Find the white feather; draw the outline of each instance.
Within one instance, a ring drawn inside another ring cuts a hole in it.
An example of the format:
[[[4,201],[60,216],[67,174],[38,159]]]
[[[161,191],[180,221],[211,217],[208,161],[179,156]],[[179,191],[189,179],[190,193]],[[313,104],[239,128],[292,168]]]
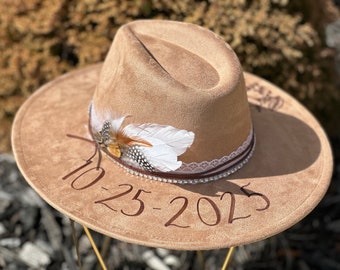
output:
[[[174,171],[180,167],[181,167],[182,163],[177,157],[185,152],[192,144],[195,136],[193,132],[177,129],[171,126],[152,124],[143,124],[139,125],[135,124],[129,124],[122,130],[126,135],[132,138],[136,138],[144,140],[151,144],[151,147],[138,146],[140,150],[151,165],[158,170],[163,172]],[[102,130],[105,121],[109,120],[113,131],[116,132],[120,129],[126,116],[114,117],[110,113],[105,113],[99,116],[94,107],[93,102],[91,102],[89,109],[92,129],[98,132]]]
[[[137,137],[147,141],[151,143],[149,139],[157,139],[166,145],[170,146],[171,148],[178,156],[182,154],[186,151],[188,147],[190,147],[193,142],[194,138],[194,133],[186,130],[177,129],[171,126],[160,125],[154,124],[144,124],[138,125],[134,124],[130,124],[124,128],[124,132],[129,136],[133,137]]]
[[[93,103],[93,101],[92,100],[89,109],[91,122],[91,126],[92,130],[99,132],[102,129],[104,121],[98,116],[95,110]]]
[[[118,118],[110,121],[111,125],[112,128],[114,132],[118,132],[118,131],[120,128],[123,122],[126,117],[127,116],[122,116]]]
[[[148,141],[148,142],[154,146],[150,147],[139,147],[140,150],[144,155],[148,161],[152,166],[160,171],[164,172],[173,171],[179,168],[182,164],[182,162],[177,160],[177,154],[170,146],[165,144],[161,141],[155,138],[150,138],[149,136]]]
[[[110,119],[110,123],[112,128],[114,132],[117,132],[120,128],[126,116],[117,117],[113,117],[110,113],[107,112],[102,115],[99,115],[96,111],[93,104],[93,101],[91,101],[89,108],[90,115],[91,119],[91,125],[92,129],[98,132],[102,130],[104,123]]]

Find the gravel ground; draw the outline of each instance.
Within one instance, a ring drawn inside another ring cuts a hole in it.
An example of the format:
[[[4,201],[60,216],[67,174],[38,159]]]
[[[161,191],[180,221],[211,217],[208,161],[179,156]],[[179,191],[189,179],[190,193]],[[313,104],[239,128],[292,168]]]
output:
[[[16,270],[21,269],[77,269],[76,254],[72,238],[72,232],[69,219],[65,217],[50,207],[28,186],[18,170],[13,155],[0,153],[0,269]],[[229,269],[340,269],[340,164],[337,156],[334,174],[331,185],[324,199],[310,215],[287,231],[263,241],[245,246],[237,247]],[[179,251],[150,248],[126,243],[109,238],[110,243],[105,259],[108,269],[119,269],[126,270],[149,269],[161,270],[174,269],[221,269],[227,249],[198,252],[192,251]],[[82,263],[84,270],[100,269],[93,251],[89,242],[81,227],[76,224]],[[93,232],[94,238],[98,245],[106,241],[102,235]],[[335,154],[340,154],[340,140],[332,140]]]

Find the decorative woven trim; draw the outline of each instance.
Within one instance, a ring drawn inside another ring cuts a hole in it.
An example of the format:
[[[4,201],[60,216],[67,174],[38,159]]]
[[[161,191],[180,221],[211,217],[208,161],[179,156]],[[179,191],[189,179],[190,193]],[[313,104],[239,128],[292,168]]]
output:
[[[239,170],[247,163],[252,156],[255,148],[256,142],[256,137],[253,131],[251,131],[250,135],[244,143],[235,151],[231,154],[221,158],[217,160],[226,160],[226,162],[221,164],[219,161],[219,165],[212,168],[199,173],[178,173],[177,171],[173,173],[164,173],[150,172],[144,171],[124,163],[120,160],[112,156],[106,149],[102,149],[113,162],[117,165],[124,169],[129,173],[136,176],[145,178],[151,180],[162,182],[177,184],[196,184],[205,183],[218,180],[225,178]],[[249,143],[249,137],[251,138]]]
[[[215,168],[224,164],[238,156],[248,148],[252,140],[253,136],[253,129],[251,129],[250,133],[247,138],[239,148],[230,154],[222,157],[218,159],[216,159],[209,161],[195,162],[187,163],[183,163],[181,167],[180,168],[176,170],[176,172],[181,173],[201,173]]]

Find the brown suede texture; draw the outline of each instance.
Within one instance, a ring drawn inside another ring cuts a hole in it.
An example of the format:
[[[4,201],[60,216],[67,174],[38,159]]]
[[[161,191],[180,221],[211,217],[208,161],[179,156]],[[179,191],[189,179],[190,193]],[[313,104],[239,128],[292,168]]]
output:
[[[40,196],[59,211],[80,223],[108,236],[133,243],[157,247],[192,250],[220,248],[246,244],[266,238],[289,228],[308,214],[320,201],[327,190],[332,173],[333,163],[330,145],[322,128],[313,116],[293,98],[277,87],[254,75],[242,73],[237,58],[227,45],[210,32],[194,25],[160,21],[141,21],[125,26],[118,32],[104,65],[100,64],[69,73],[43,86],[27,100],[16,116],[13,127],[12,144],[18,165],[26,180]],[[183,159],[196,161],[219,157],[233,150],[248,134],[252,122],[256,135],[256,147],[252,158],[242,169],[226,178],[214,182],[195,185],[178,185],[159,182],[131,175],[104,156],[100,168],[96,169],[98,154],[89,160],[95,150],[94,143],[67,135],[71,134],[88,139],[88,106],[93,97],[96,107],[117,113],[131,115],[128,120],[135,123],[152,123],[165,124],[194,131],[197,137],[193,146]]]

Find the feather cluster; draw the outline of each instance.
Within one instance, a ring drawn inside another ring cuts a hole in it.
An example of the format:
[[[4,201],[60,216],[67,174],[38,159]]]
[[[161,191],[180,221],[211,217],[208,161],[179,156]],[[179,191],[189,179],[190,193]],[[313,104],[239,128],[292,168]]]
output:
[[[174,171],[181,167],[182,162],[177,159],[182,154],[192,145],[195,136],[193,132],[185,130],[178,129],[172,126],[149,123],[143,124],[132,124],[122,127],[123,122],[126,116],[118,117],[113,117],[109,114],[99,117],[95,111],[91,103],[90,110],[90,118],[93,137],[99,146],[108,150],[112,155],[133,166],[137,166],[148,171],[156,171],[167,172]]]

